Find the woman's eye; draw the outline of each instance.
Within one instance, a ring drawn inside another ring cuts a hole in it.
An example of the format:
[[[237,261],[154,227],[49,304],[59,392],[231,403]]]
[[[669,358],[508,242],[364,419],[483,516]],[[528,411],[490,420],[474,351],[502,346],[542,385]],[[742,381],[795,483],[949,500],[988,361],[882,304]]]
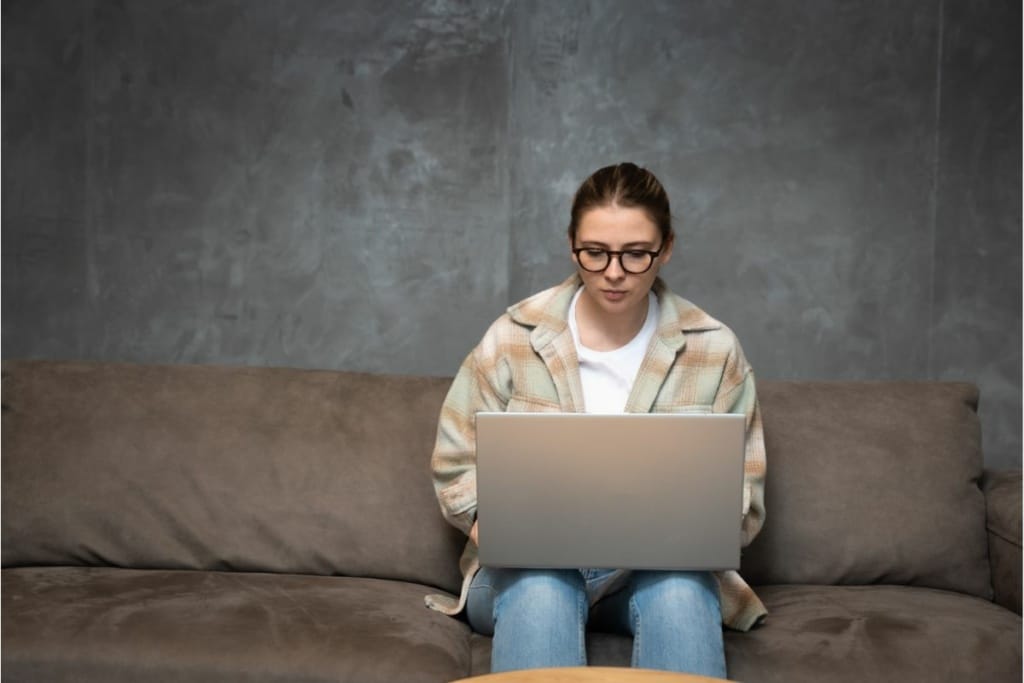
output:
[[[585,252],[587,256],[593,257],[597,257],[602,256],[605,252],[601,249],[586,249]]]
[[[631,250],[624,253],[630,258],[643,258],[647,256],[647,252],[639,250]]]

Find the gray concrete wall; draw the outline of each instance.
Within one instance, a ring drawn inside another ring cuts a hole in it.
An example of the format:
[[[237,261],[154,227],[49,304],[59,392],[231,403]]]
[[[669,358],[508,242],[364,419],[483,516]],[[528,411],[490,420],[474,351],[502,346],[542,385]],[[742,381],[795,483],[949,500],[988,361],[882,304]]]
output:
[[[667,185],[678,220],[679,246],[666,278],[673,287],[734,327],[762,378],[965,379],[980,384],[987,463],[1001,467],[1021,465],[1021,210],[1020,7],[1010,1],[689,2],[477,2],[218,0],[203,3],[22,0],[3,3],[3,355],[183,363],[226,363],[449,374],[505,305],[563,278],[570,270],[564,235],[570,196],[583,177],[601,165],[628,159],[651,167]]]

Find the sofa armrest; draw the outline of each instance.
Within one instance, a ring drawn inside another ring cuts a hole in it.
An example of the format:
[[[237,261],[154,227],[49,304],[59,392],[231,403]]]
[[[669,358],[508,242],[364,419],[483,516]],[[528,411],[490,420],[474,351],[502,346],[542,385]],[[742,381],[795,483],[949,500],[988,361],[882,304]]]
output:
[[[1022,470],[1008,470],[1002,471],[986,470],[982,482],[986,502],[989,554],[995,602],[1021,615],[1022,609]]]

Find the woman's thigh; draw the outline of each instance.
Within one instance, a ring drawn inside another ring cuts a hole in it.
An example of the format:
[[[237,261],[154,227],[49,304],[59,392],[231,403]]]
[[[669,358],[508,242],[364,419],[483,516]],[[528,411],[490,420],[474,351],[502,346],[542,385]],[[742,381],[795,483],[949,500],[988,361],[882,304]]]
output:
[[[676,612],[683,621],[695,611],[699,613],[720,613],[717,583],[710,572],[644,571],[633,571],[627,585],[622,589],[604,598],[595,605],[591,612],[590,623],[592,630],[633,635],[640,611],[656,610],[669,612]]]
[[[578,570],[548,570],[493,568],[483,567],[475,576],[468,591],[466,611],[469,622],[474,631],[486,635],[493,635],[497,616],[504,611],[514,612],[517,620],[535,620],[539,623],[559,620],[559,612],[567,612],[586,623],[586,590],[584,581]]]
[[[475,632],[490,636],[494,634],[494,622],[493,615],[494,605],[497,599],[497,586],[500,580],[503,584],[501,574],[502,570],[484,567],[479,570],[473,579],[467,595],[466,614],[471,627]]]

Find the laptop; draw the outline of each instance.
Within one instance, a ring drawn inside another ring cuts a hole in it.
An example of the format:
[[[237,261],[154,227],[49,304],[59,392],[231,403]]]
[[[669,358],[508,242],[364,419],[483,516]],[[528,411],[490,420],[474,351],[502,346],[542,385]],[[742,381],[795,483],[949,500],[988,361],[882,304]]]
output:
[[[476,414],[479,558],[482,565],[496,567],[709,570],[737,569],[740,558],[745,416],[738,414],[653,414],[483,413]]]

